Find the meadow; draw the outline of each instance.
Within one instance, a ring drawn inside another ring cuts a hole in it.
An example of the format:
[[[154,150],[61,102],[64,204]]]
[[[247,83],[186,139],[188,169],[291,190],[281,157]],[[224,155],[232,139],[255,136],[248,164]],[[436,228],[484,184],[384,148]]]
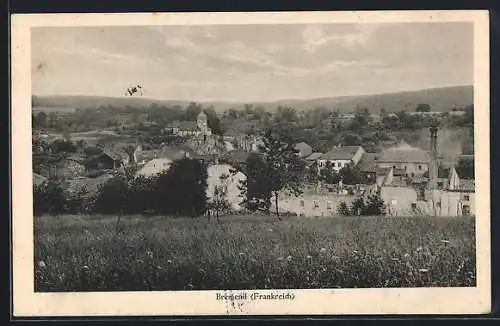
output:
[[[222,218],[219,223],[209,222],[204,218],[185,218],[130,216],[123,216],[117,231],[117,217],[73,216],[42,216],[35,219],[35,253],[34,262],[36,292],[178,290],[328,288],[346,288],[476,286],[476,271],[474,217],[435,218],[431,217],[349,217],[309,218],[287,217],[282,222],[273,217],[251,216],[231,216]]]

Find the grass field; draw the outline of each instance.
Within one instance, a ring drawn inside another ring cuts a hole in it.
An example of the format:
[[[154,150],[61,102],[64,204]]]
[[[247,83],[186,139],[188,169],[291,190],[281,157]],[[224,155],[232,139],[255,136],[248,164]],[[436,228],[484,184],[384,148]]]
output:
[[[122,232],[116,233],[116,218],[97,216],[43,216],[35,220],[35,291],[109,291],[238,289],[337,288],[455,286],[476,286],[474,218],[457,217],[451,218],[411,217],[386,218],[380,217],[290,218],[280,222],[271,217],[242,216],[225,218],[219,224],[209,223],[204,219],[132,216],[122,217]]]

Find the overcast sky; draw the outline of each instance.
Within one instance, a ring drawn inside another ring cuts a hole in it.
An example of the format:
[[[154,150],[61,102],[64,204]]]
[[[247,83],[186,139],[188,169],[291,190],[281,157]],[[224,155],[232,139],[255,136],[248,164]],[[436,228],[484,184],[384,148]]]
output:
[[[126,88],[135,83],[143,84],[145,97],[163,99],[200,101],[205,100],[262,101],[291,98],[305,98],[393,92],[443,86],[473,84],[473,25],[469,23],[412,23],[405,24],[256,25],[161,27],[116,27],[32,28],[32,90],[35,95],[73,94],[116,96],[124,96]]]

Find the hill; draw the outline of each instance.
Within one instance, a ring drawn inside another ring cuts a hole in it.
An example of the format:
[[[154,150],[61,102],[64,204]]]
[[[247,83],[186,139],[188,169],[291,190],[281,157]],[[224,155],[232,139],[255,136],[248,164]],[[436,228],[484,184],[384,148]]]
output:
[[[450,111],[454,108],[473,104],[473,88],[470,84],[466,86],[457,86],[382,94],[335,97],[328,97],[309,99],[287,99],[271,102],[255,102],[251,104],[263,106],[268,111],[274,111],[278,106],[291,106],[298,110],[307,110],[319,107],[335,108],[342,112],[352,112],[358,107],[367,108],[376,113],[383,107],[389,112],[395,112],[403,109],[412,110],[419,104],[424,103],[429,104],[433,111]],[[155,103],[161,106],[170,106],[179,105],[185,108],[191,101],[171,100],[159,100],[141,97],[113,97],[76,95],[38,96],[33,95],[32,100],[33,107],[60,108],[96,108],[100,106],[113,106],[122,107],[129,106],[135,108],[147,107]],[[218,111],[222,111],[228,108],[242,109],[246,103],[228,102],[208,102],[198,101],[205,106],[212,105]]]

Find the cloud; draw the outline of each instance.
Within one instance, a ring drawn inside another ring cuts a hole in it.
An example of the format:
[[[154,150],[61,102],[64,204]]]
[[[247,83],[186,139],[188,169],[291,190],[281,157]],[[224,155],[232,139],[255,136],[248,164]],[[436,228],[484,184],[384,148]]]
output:
[[[53,92],[74,92],[121,94],[123,87],[139,81],[145,85],[148,95],[153,97],[198,100],[204,98],[269,100],[278,98],[331,96],[373,92],[382,92],[421,88],[438,84],[463,84],[472,82],[472,26],[465,24],[334,24],[319,25],[238,25],[122,27],[42,28],[34,29],[32,35],[32,72],[41,61],[49,68],[44,74],[33,73],[33,91]]]

